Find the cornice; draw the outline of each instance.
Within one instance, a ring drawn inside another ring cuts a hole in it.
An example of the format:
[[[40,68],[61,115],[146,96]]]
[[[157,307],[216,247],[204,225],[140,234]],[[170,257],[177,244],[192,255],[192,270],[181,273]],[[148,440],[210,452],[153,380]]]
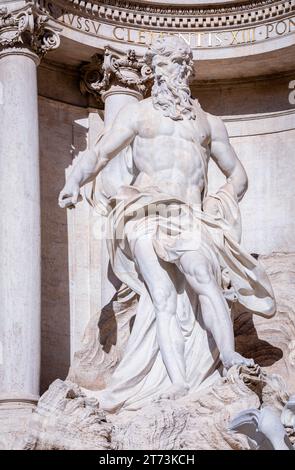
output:
[[[216,89],[216,87],[223,87],[248,86],[253,86],[254,83],[263,82],[267,82],[285,79],[290,80],[294,79],[295,75],[295,69],[290,70],[277,73],[256,75],[257,76],[249,76],[241,78],[221,79],[194,80],[191,85],[195,89]]]
[[[233,4],[195,5],[190,6],[145,4],[134,1],[120,0],[94,0],[90,1],[82,0],[52,0],[51,4],[61,7],[66,11],[75,13],[107,23],[134,28],[173,31],[218,30],[218,29],[252,27],[267,22],[285,18],[295,12],[295,0],[253,0],[238,2]],[[40,5],[45,4],[45,0],[39,0]]]
[[[295,116],[295,109],[290,109],[288,110],[280,111],[264,113],[252,114],[243,115],[223,116],[222,118],[224,122],[228,122],[247,121],[255,121],[276,118],[283,118],[287,116]],[[295,125],[289,129],[284,129],[279,132],[284,132],[288,130],[295,130]]]

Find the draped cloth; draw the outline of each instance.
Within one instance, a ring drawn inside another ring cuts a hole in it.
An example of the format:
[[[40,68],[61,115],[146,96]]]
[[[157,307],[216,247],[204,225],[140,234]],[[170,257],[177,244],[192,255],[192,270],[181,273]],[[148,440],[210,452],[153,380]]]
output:
[[[178,198],[162,192],[160,188],[151,183],[144,186],[124,185],[110,201],[112,209],[108,216],[108,228],[107,243],[111,265],[116,276],[140,297],[134,323],[123,357],[113,374],[105,390],[100,391],[99,398],[102,407],[114,411],[121,409],[135,410],[165,391],[172,385],[161,356],[156,333],[156,317],[151,299],[136,262],[134,252],[137,241],[143,238],[149,239],[159,259],[164,262],[176,264],[184,252],[198,252],[207,258],[218,284],[231,301],[236,301],[252,313],[271,318],[275,312],[275,303],[272,288],[267,276],[260,263],[245,251],[240,244],[241,228],[241,220],[238,204],[232,192],[225,187],[216,194],[207,196],[204,202],[214,199],[218,207],[217,213],[213,215]],[[212,335],[205,330],[202,320],[202,314],[197,296],[188,285],[176,267],[172,276],[177,294],[176,311],[179,325],[184,336],[185,344],[184,352],[186,368],[186,378],[191,390],[198,390],[211,384],[220,376],[222,370],[217,349]]]

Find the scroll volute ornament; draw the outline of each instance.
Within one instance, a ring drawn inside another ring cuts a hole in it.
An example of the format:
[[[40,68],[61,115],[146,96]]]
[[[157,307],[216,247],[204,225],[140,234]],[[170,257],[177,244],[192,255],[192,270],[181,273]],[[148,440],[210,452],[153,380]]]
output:
[[[59,28],[48,25],[49,17],[36,7],[33,2],[28,4],[20,10],[8,11],[7,7],[0,7],[0,50],[1,50],[13,47],[26,47],[39,56],[42,57],[49,51],[57,48],[61,42],[58,34]]]
[[[134,50],[130,50],[125,54],[120,53],[109,47],[105,47],[104,55],[96,54],[91,58],[91,62],[82,66],[81,71],[81,78],[80,87],[83,94],[87,92],[93,94],[98,100],[103,99],[105,93],[112,87],[134,90],[143,97],[148,94],[152,85],[153,74],[151,69],[146,63],[143,58],[137,58],[136,54]]]

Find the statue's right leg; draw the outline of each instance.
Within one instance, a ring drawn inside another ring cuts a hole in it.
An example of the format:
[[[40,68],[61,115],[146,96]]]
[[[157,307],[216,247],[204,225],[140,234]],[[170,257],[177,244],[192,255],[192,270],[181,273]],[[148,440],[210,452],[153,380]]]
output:
[[[137,264],[141,275],[145,283],[152,300],[156,316],[157,337],[163,361],[172,384],[171,388],[165,396],[165,398],[176,398],[188,392],[188,386],[186,382],[186,376],[184,356],[184,338],[177,320],[176,312],[177,300],[177,295],[175,287],[169,273],[169,269],[174,269],[169,264],[161,262],[155,253],[151,239],[144,238],[137,241],[134,252]]]

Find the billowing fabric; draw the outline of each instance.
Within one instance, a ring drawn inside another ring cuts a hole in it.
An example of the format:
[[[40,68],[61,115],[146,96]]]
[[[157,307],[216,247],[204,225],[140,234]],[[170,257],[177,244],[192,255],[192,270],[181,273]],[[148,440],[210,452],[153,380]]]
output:
[[[123,358],[114,373],[106,389],[100,392],[100,406],[116,411],[122,407],[126,409],[137,409],[169,388],[171,383],[162,359],[157,340],[155,312],[149,295],[135,261],[134,252],[137,241],[142,238],[149,238],[158,257],[164,261],[176,264],[185,251],[200,253],[207,258],[220,288],[224,289],[223,278],[225,272],[230,288],[234,291],[237,301],[250,312],[269,318],[276,312],[273,291],[267,276],[260,264],[240,246],[241,222],[238,204],[231,192],[224,189],[206,198],[214,198],[218,206],[218,213],[214,216],[204,212],[200,207],[194,207],[168,194],[163,194],[159,188],[150,185],[145,187],[123,186],[111,201],[113,209],[108,216],[108,249],[112,268],[118,278],[140,296],[136,317]],[[185,357],[187,380],[192,391],[210,385],[221,373],[221,369],[218,352],[212,336],[203,328],[202,317],[197,296],[183,279],[183,289],[177,289],[177,317],[185,339]]]

